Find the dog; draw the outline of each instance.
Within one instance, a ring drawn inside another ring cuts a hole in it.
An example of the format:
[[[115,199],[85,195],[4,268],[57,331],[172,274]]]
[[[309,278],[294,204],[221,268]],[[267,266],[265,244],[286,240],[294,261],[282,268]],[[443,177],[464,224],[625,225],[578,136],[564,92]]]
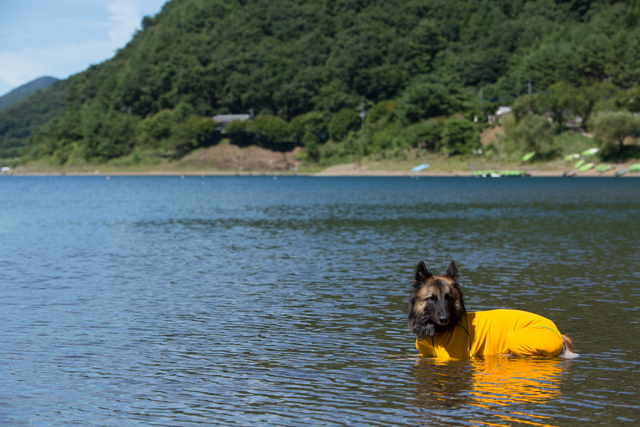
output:
[[[417,336],[416,346],[422,356],[427,356],[454,359],[464,359],[496,355],[511,357],[561,357],[570,358],[577,357],[571,340],[567,335],[562,335],[552,321],[536,314],[518,310],[495,310],[467,313],[464,302],[463,294],[458,281],[458,272],[454,260],[442,275],[434,276],[427,269],[422,260],[416,267],[411,296],[408,301],[407,322],[409,329]]]

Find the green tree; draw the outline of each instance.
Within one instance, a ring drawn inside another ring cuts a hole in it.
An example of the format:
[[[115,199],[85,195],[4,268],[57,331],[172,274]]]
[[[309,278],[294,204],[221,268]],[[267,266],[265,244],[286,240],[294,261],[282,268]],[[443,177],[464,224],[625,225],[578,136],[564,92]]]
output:
[[[572,93],[574,97],[571,103],[571,108],[573,113],[581,117],[586,124],[593,112],[615,108],[614,104],[621,98],[618,97],[619,89],[610,82],[599,82],[591,85],[578,88]]]
[[[252,124],[249,120],[242,121],[236,120],[229,123],[224,127],[224,131],[232,141],[236,144],[242,146],[254,143],[255,138],[252,130]]]
[[[176,129],[178,133],[176,142],[173,147],[174,151],[174,157],[178,158],[182,157],[194,149],[203,146],[213,143],[213,135],[217,124],[210,117],[201,117],[193,116]]]
[[[395,112],[397,108],[397,101],[393,100],[384,100],[377,103],[371,108],[366,117],[366,123],[376,123],[383,120],[389,122],[393,121],[395,118]]]
[[[253,131],[258,133],[263,140],[272,143],[284,142],[288,141],[289,135],[289,126],[287,122],[279,117],[265,114],[266,115],[260,115],[255,118],[253,125]]]
[[[576,99],[576,92],[573,86],[563,81],[552,84],[544,93],[537,95],[537,100],[542,110],[550,112],[555,122],[559,128],[563,128],[566,120],[565,113],[571,109],[573,101]]]
[[[516,144],[516,148],[523,152],[529,152],[534,151],[539,154],[545,154],[552,149],[552,143],[555,132],[553,126],[546,117],[534,114],[529,114],[521,119],[514,127],[505,127],[506,137],[512,139]]]
[[[444,129],[442,134],[443,144],[443,148],[446,153],[450,155],[459,154],[469,154],[471,151],[480,147],[480,135],[473,124],[469,120],[454,118],[450,118],[444,122]]]
[[[307,159],[314,161],[318,161],[326,149],[325,145],[320,145],[327,140],[328,134],[328,126],[323,114],[316,112],[311,112],[298,116],[291,121],[290,126],[291,136],[297,141],[302,142],[306,150]]]
[[[403,119],[405,123],[415,123],[421,120],[444,115],[447,115],[450,110],[452,99],[447,89],[442,84],[434,83],[415,83],[406,88],[398,102],[398,113]]]
[[[630,27],[635,27],[640,21],[640,0],[630,0],[627,12],[625,19],[625,23]]]
[[[516,118],[520,119],[532,114],[538,114],[542,113],[540,106],[539,98],[537,94],[532,94],[530,95],[524,95],[519,97],[512,103],[511,107]]]
[[[411,147],[421,147],[430,149],[436,151],[440,149],[444,127],[442,122],[432,119],[426,121],[417,123],[407,127],[404,132],[406,138]]]
[[[411,58],[410,63],[411,70],[415,73],[423,73],[431,71],[433,62],[436,56],[446,45],[446,40],[442,35],[438,25],[433,19],[422,19],[410,34],[409,45]]]
[[[296,117],[289,123],[290,137],[293,141],[301,142],[306,145],[312,142],[316,144],[326,141],[328,138],[328,126],[326,121],[324,115],[318,112],[310,112]]]
[[[162,141],[171,137],[172,130],[175,125],[171,110],[162,110],[157,113],[144,119],[141,123],[138,130],[139,135],[138,139],[142,145],[151,148],[159,148]]]
[[[640,87],[633,87],[622,91],[618,91],[615,95],[615,104],[618,109],[622,110],[626,110],[637,113],[640,112]]]
[[[624,140],[635,132],[640,131],[640,119],[632,113],[628,111],[613,111],[611,112],[601,112],[594,114],[590,121],[590,127],[593,131],[596,137],[608,142],[617,143],[621,151],[623,148]]]
[[[361,119],[357,112],[352,109],[346,108],[341,110],[335,115],[334,115],[329,124],[329,131],[331,138],[335,141],[342,141],[347,136],[349,132],[358,130],[361,126]]]

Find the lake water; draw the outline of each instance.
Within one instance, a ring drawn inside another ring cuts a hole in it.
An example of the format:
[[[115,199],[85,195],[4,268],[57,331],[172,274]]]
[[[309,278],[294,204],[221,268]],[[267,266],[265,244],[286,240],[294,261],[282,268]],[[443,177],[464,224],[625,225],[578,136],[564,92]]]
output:
[[[553,179],[232,177],[4,177],[0,179],[0,425],[9,426],[351,425],[638,425],[640,421],[640,179]],[[445,362],[415,357],[414,338],[405,325],[405,310],[414,268],[422,258],[434,272],[442,272],[452,259],[457,261],[469,311],[508,307],[535,312],[554,320],[562,332],[571,336],[581,357],[574,359],[493,359]]]

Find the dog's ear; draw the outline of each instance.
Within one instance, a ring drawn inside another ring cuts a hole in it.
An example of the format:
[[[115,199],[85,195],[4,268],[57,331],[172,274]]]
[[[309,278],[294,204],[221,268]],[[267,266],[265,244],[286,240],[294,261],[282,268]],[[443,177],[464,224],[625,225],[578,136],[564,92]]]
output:
[[[454,281],[458,279],[458,271],[455,264],[455,261],[452,261],[450,265],[447,269],[445,273],[443,275],[450,278]]]
[[[432,275],[427,269],[423,261],[420,261],[417,266],[415,271],[414,286],[415,287],[417,287],[421,285],[427,281],[425,280],[427,280],[432,277]]]

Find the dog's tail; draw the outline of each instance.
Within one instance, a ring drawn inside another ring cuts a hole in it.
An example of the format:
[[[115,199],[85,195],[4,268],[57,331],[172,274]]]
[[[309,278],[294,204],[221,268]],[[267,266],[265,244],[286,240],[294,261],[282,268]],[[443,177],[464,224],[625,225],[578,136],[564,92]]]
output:
[[[574,346],[572,341],[569,337],[565,335],[561,335],[563,343],[563,347],[561,352],[558,357],[568,358],[569,359],[575,358],[579,356],[579,354],[575,353],[574,350]]]

